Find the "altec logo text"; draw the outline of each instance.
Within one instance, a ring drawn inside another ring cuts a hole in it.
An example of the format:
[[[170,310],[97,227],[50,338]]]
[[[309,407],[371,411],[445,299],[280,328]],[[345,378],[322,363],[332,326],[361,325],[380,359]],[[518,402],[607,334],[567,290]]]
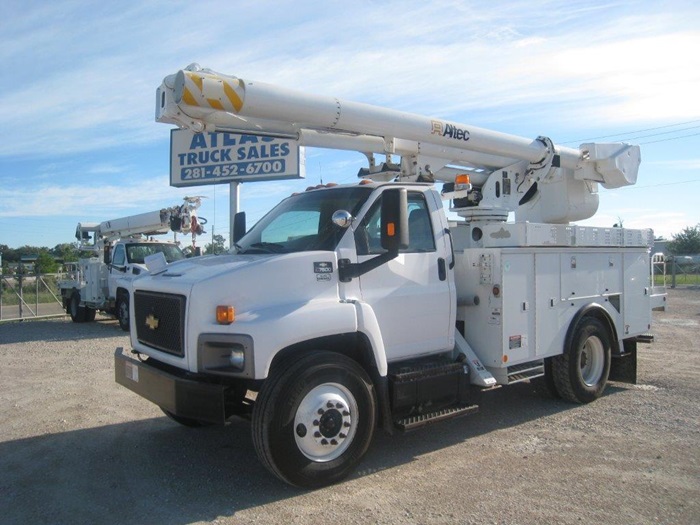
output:
[[[431,134],[436,134],[445,137],[449,137],[456,140],[468,141],[470,137],[469,131],[465,129],[446,123],[440,121],[432,120],[432,129]]]

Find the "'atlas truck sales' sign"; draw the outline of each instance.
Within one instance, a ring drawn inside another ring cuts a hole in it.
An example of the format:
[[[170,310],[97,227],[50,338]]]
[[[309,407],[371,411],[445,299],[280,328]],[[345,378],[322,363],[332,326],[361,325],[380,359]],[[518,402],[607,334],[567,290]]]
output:
[[[196,133],[182,128],[171,131],[171,155],[170,168],[171,186],[181,187],[232,182],[271,180],[299,178],[305,178],[303,148],[293,139],[223,132],[210,132]]]

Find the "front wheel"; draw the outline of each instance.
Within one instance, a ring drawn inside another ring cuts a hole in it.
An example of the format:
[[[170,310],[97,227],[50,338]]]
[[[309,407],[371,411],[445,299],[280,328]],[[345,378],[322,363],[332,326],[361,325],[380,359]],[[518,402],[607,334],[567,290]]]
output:
[[[120,294],[118,297],[116,306],[117,318],[120,326],[122,330],[128,332],[130,328],[129,317],[129,298],[128,294]]]
[[[95,320],[97,311],[96,309],[88,307],[86,307],[85,310],[85,321],[88,322],[92,322]]]
[[[253,412],[252,430],[255,449],[262,463],[273,473],[285,482],[304,488],[315,488],[335,483],[346,477],[359,462],[368,449],[375,427],[376,404],[372,382],[362,367],[347,356],[328,352],[318,352],[301,357],[289,366],[279,367],[271,373],[256,401]]]
[[[69,311],[72,321],[76,323],[81,323],[86,322],[87,318],[87,312],[85,306],[80,306],[81,297],[79,292],[74,292],[71,297],[69,307]]]
[[[579,403],[588,403],[601,396],[606,386],[610,369],[611,351],[610,335],[604,324],[598,319],[591,317],[584,317],[576,324],[570,343],[562,355],[557,356],[552,359],[552,376],[556,389],[563,399]]]

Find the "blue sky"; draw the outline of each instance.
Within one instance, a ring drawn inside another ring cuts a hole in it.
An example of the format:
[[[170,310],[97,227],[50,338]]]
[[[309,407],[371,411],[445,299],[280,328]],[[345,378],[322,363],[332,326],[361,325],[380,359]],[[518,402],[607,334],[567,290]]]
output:
[[[700,222],[700,52],[700,4],[695,1],[594,2],[590,1],[368,1],[280,2],[252,1],[127,1],[113,2],[4,0],[0,9],[0,57],[3,64],[0,121],[0,244],[49,246],[72,241],[76,222],[100,221],[174,205],[191,193],[206,196],[199,213],[208,219],[207,233],[197,244],[209,242],[212,232],[228,237],[228,185],[183,189],[169,187],[169,126],[154,122],[155,91],[165,77],[193,62],[230,75],[441,118],[527,137],[550,136],[555,143],[574,147],[591,138],[601,141],[622,140],[642,145],[642,161],[637,186],[601,191],[599,212],[585,224],[609,226],[621,219],[626,227],[653,227],[657,235],[669,236]],[[320,181],[353,182],[366,159],[358,153],[308,149],[306,180],[242,184],[241,203],[253,222],[283,197]]]

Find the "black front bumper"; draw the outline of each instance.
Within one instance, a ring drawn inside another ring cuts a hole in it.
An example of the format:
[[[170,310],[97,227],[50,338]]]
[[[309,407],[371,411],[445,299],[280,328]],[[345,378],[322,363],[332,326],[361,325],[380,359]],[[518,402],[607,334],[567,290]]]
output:
[[[177,416],[194,419],[200,421],[221,424],[225,423],[226,418],[225,409],[225,386],[216,384],[207,383],[185,378],[160,369],[141,361],[129,357],[123,354],[123,348],[119,347],[115,352],[115,378],[116,382],[157,405],[163,409]]]

